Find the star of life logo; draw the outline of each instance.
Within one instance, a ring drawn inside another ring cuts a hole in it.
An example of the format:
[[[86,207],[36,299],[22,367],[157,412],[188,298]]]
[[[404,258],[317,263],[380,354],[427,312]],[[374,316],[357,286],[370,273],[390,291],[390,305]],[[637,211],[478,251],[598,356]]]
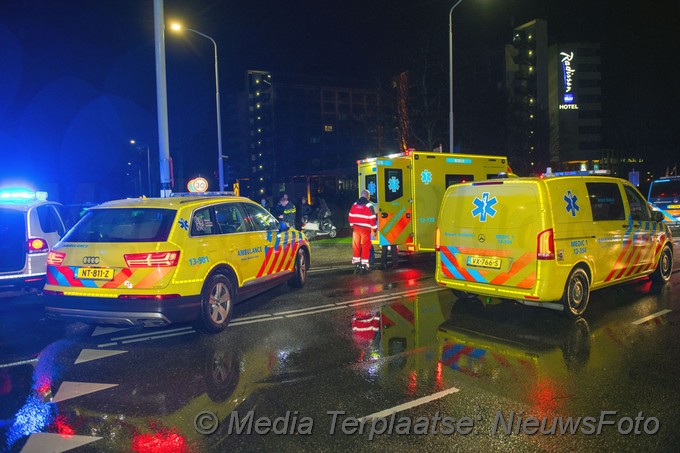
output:
[[[395,177],[393,175],[388,181],[388,189],[392,192],[396,192],[399,190],[400,186],[399,180]]]
[[[564,197],[566,204],[566,208],[567,212],[571,213],[573,217],[576,216],[577,212],[581,209],[577,204],[578,199],[576,195],[575,196],[569,189]]]
[[[421,172],[421,182],[422,182],[427,185],[429,185],[432,181],[432,173],[428,170],[426,169]]]
[[[377,187],[375,183],[375,182],[372,181],[368,184],[367,189],[372,196],[375,195],[376,191],[377,191]]]
[[[493,198],[489,198],[490,195],[489,192],[483,192],[481,200],[478,196],[472,201],[475,207],[472,211],[473,218],[479,216],[479,220],[486,223],[487,217],[494,217],[497,212],[493,206],[499,202],[495,196]]]

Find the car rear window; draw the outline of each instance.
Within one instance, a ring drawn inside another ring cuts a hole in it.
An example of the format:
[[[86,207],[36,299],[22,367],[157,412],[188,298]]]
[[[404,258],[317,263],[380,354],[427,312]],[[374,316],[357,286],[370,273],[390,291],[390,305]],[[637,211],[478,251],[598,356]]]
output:
[[[669,198],[676,198],[680,196],[680,179],[666,179],[664,180],[654,181],[651,186],[649,194],[649,199],[651,200]]]
[[[25,217],[23,212],[17,210],[0,208],[0,272],[15,271],[19,270],[23,268],[26,255],[26,232]]]
[[[166,241],[173,223],[176,214],[176,210],[166,209],[142,208],[121,208],[109,209],[104,208],[100,209],[91,209],[87,211],[81,221],[67,233],[63,240],[65,242],[159,242]]]

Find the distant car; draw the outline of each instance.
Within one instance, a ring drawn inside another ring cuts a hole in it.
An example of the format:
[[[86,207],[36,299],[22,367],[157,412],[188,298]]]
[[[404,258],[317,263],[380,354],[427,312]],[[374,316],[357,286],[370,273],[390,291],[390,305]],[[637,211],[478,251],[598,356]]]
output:
[[[24,190],[0,190],[0,296],[15,296],[42,289],[46,276],[46,261],[48,253],[64,235],[66,231],[64,207],[59,203],[47,200],[47,192],[32,192]]]
[[[650,186],[648,194],[648,201],[651,205],[653,209],[662,213],[665,221],[675,238],[680,237],[680,176],[669,176],[653,180]]]
[[[216,333],[224,329],[230,320],[236,302],[255,295],[287,281],[292,287],[301,287],[306,283],[311,255],[308,241],[301,232],[282,226],[268,211],[245,197],[194,195],[185,197],[147,198],[112,201],[90,208],[78,223],[49,254],[47,282],[44,295],[46,313],[50,316],[102,324],[155,326],[178,322],[196,321],[206,331]]]

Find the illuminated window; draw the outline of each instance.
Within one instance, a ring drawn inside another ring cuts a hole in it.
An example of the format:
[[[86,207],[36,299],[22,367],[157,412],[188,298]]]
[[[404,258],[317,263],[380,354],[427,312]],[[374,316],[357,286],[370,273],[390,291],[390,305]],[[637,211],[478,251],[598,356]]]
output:
[[[263,166],[261,165],[260,164],[258,168],[260,169],[263,169]]]
[[[332,132],[333,130],[333,126],[331,125],[325,125],[324,127],[324,131],[327,132]]]

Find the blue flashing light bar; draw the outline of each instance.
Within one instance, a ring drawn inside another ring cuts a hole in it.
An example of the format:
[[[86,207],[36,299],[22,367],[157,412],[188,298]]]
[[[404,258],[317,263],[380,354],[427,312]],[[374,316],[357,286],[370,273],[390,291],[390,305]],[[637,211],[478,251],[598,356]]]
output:
[[[19,201],[42,200],[46,200],[48,195],[47,192],[41,191],[36,192],[26,189],[20,188],[15,189],[6,189],[0,190],[0,201]]]

